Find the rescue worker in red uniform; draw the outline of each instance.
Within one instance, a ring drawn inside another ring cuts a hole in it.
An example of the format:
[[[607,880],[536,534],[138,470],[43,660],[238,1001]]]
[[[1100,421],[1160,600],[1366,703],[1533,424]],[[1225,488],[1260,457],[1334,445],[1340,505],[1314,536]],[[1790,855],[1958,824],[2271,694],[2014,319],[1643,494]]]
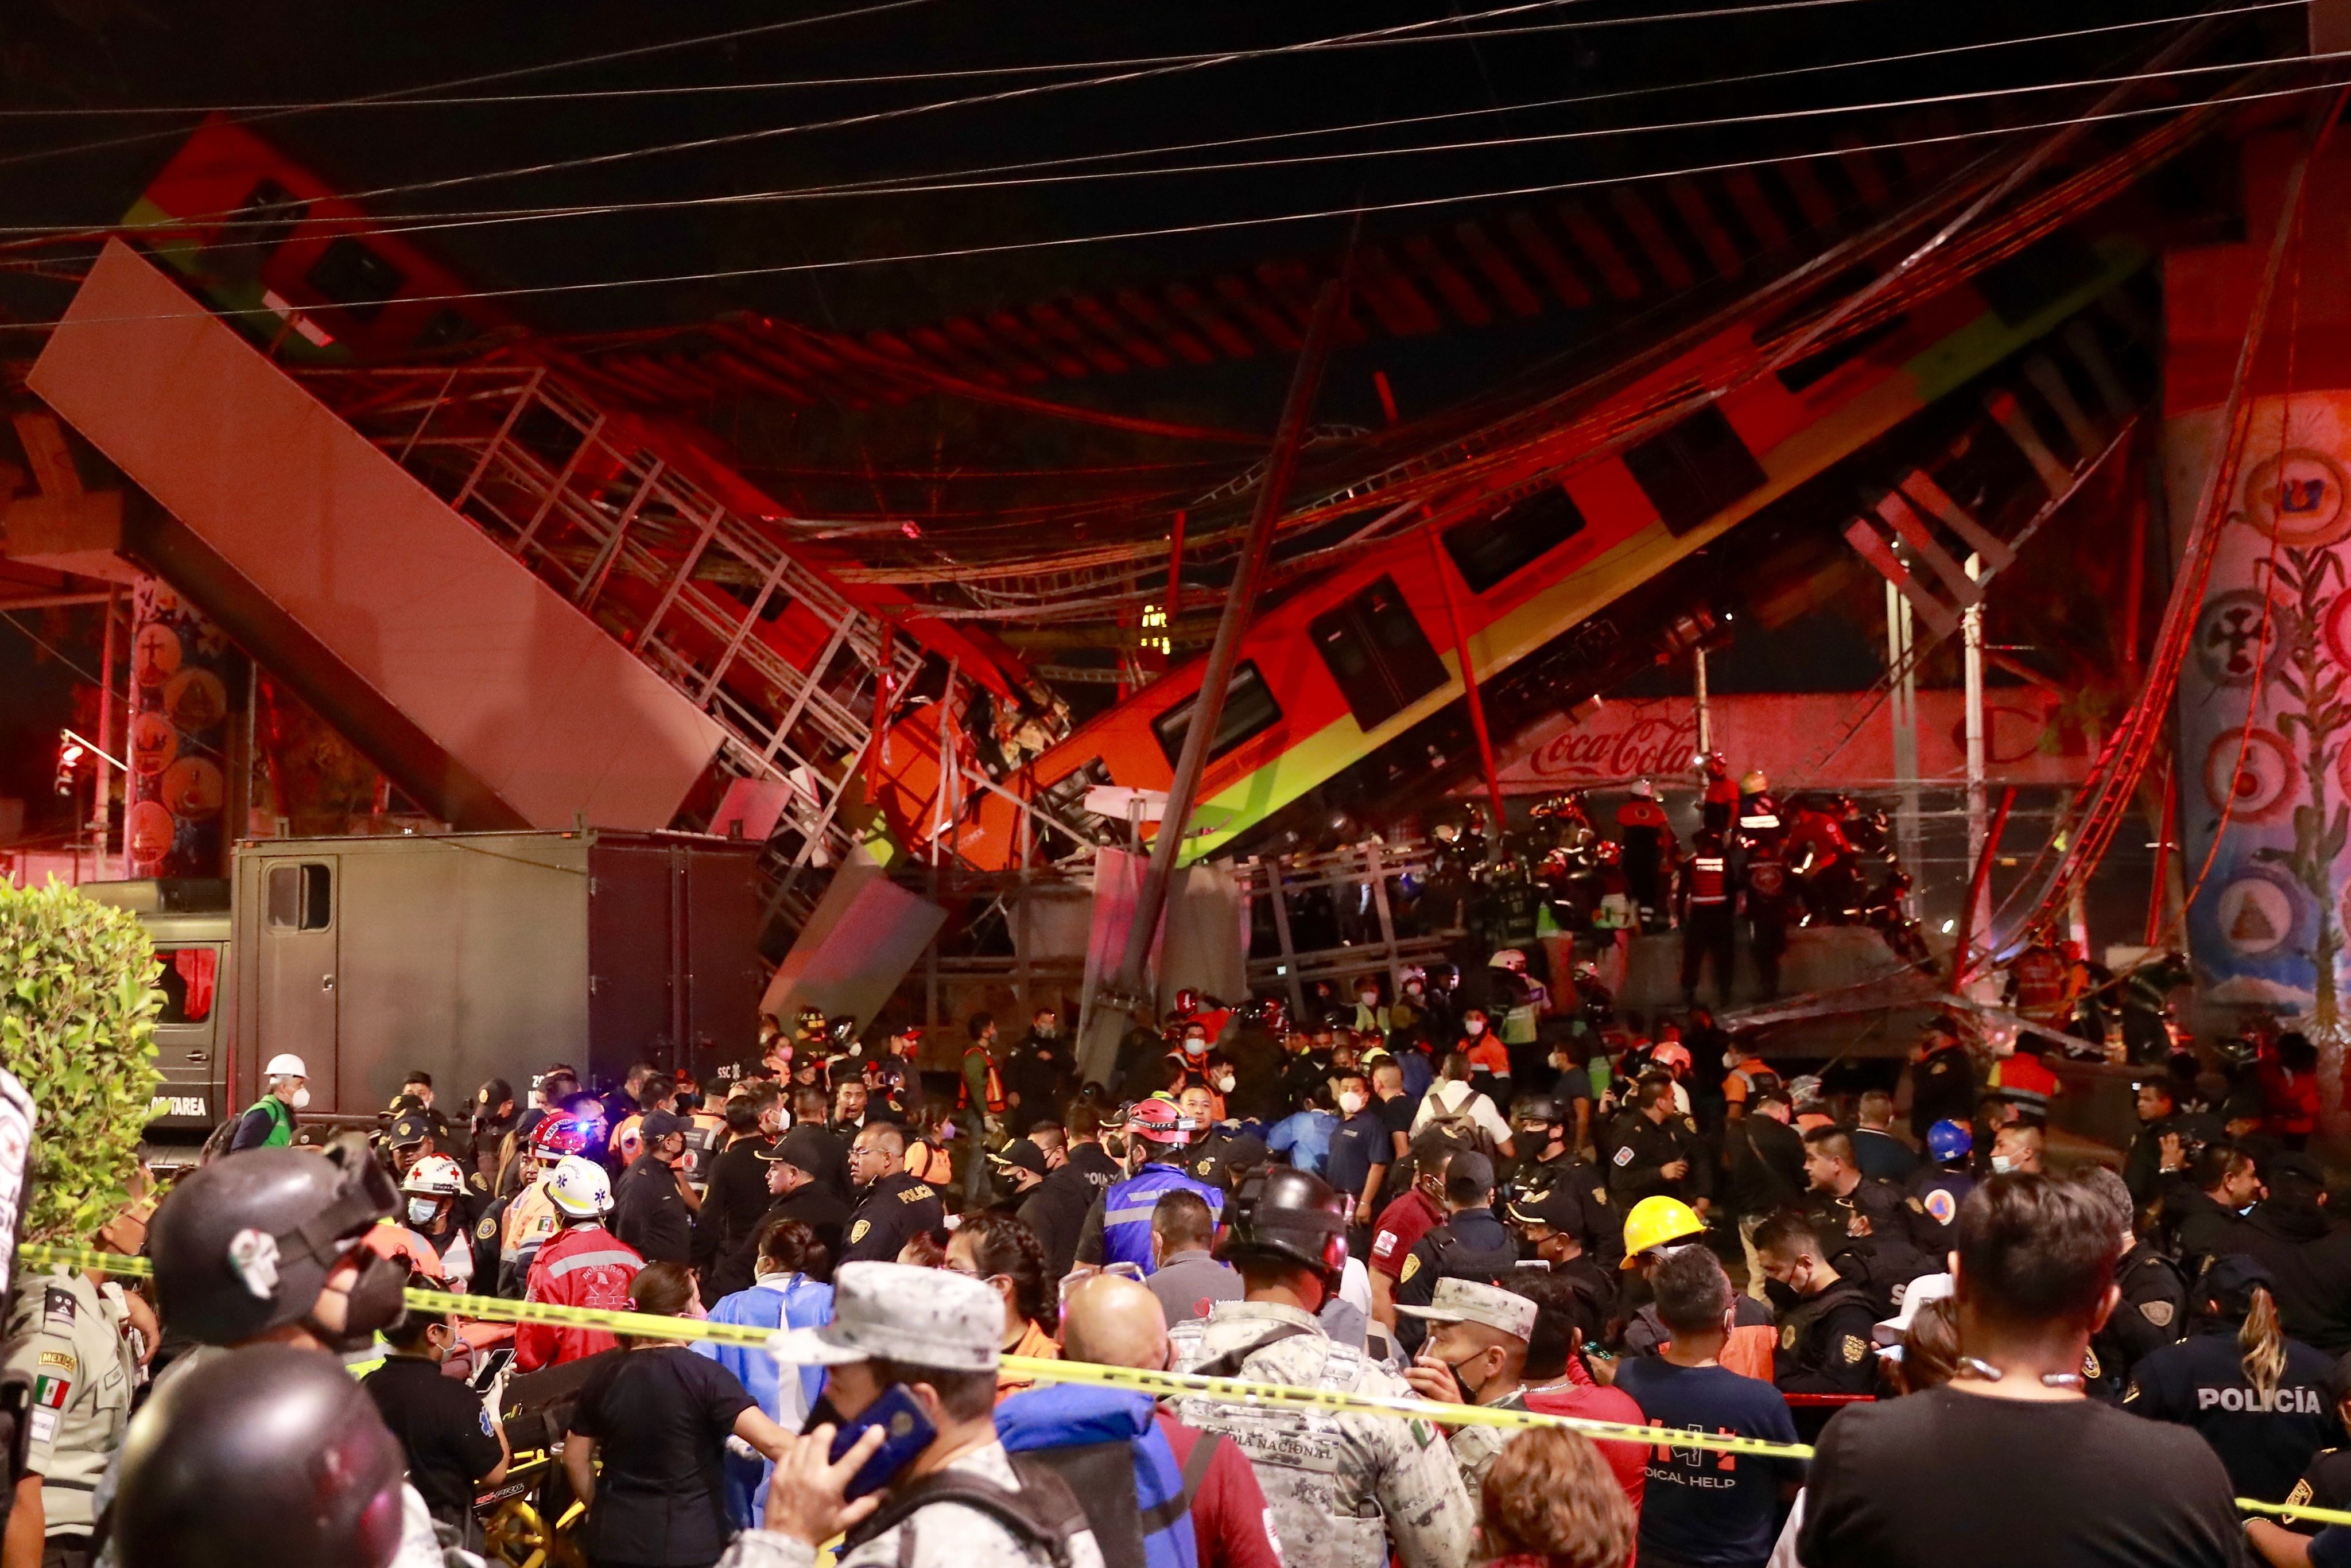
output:
[[[1721,834],[1709,827],[1697,833],[1680,881],[1680,919],[1682,930],[1681,981],[1686,1007],[1694,1007],[1701,967],[1711,962],[1718,1002],[1729,1002],[1734,975],[1734,892]]]
[[[2027,947],[2011,965],[2009,975],[2009,1000],[2019,1016],[2044,1028],[2064,1031],[2069,1009],[2067,992],[2068,965],[2059,949],[2044,940]]]
[[[2052,1100],[2061,1092],[2060,1081],[2043,1058],[2039,1042],[2021,1039],[2014,1052],[1995,1063],[1987,1086],[1990,1092],[2016,1107],[2020,1119],[2033,1126],[2046,1126]]]
[[[603,1168],[580,1155],[565,1156],[547,1182],[548,1195],[561,1217],[562,1229],[540,1247],[531,1265],[525,1301],[613,1311],[630,1311],[629,1286],[644,1266],[643,1257],[608,1231],[601,1221],[611,1207],[611,1182]],[[603,1331],[526,1322],[517,1327],[514,1366],[528,1373],[616,1348],[615,1336]]]
[[[1633,785],[1630,797],[1618,808],[1615,819],[1622,848],[1621,866],[1645,929],[1658,925],[1664,903],[1665,876],[1673,857],[1674,837],[1667,818],[1655,798],[1654,785],[1643,779]]]
[[[1729,775],[1727,760],[1720,752],[1709,752],[1701,761],[1702,797],[1701,801],[1702,825],[1727,844],[1737,819],[1740,790]]]
[[[1761,993],[1766,998],[1778,996],[1782,963],[1788,943],[1788,929],[1797,917],[1796,889],[1776,830],[1759,837],[1742,837],[1744,850],[1739,860],[1739,887]]]
[[[1805,801],[1796,807],[1796,821],[1784,839],[1784,852],[1802,887],[1814,923],[1846,924],[1854,907],[1858,903],[1859,879],[1851,845],[1836,820],[1814,802]]]
[[[1739,780],[1737,811],[1738,841],[1743,844],[1767,841],[1777,843],[1784,835],[1784,825],[1776,798],[1770,793],[1768,777],[1760,769],[1750,769]]]

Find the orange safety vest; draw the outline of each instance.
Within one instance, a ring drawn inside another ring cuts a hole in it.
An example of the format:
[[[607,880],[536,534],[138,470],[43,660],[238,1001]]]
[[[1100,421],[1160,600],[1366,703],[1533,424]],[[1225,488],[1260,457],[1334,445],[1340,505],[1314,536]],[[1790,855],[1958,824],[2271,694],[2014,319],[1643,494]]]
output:
[[[1000,1114],[1006,1108],[1005,1094],[998,1068],[993,1058],[988,1056],[985,1047],[975,1043],[965,1050],[962,1059],[967,1065],[976,1051],[987,1061],[985,1090],[985,1109],[988,1114]],[[968,1109],[970,1105],[968,1076],[960,1076],[957,1109]]]
[[[943,1146],[934,1146],[925,1141],[917,1141],[907,1145],[904,1157],[906,1171],[917,1180],[936,1187],[950,1186],[952,1179],[952,1162],[948,1150]]]
[[[2002,1097],[2016,1102],[2024,1109],[2046,1116],[2051,1099],[2060,1092],[2061,1084],[2057,1077],[2038,1056],[2020,1051],[1999,1061],[1991,1073],[1990,1087]]]
[[[501,1235],[501,1258],[507,1260],[515,1258],[525,1249],[543,1242],[558,1229],[560,1217],[546,1189],[547,1177],[542,1177],[510,1199],[505,1211]]]

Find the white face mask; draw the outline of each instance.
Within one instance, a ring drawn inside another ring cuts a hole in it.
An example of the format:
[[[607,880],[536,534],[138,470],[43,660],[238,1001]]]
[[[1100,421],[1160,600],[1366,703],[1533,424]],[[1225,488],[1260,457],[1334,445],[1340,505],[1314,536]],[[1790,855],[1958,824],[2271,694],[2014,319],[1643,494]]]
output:
[[[290,1101],[292,1107],[298,1110],[306,1108],[310,1103],[310,1095],[306,1086],[297,1089]]]
[[[1339,1104],[1343,1113],[1350,1116],[1359,1113],[1364,1108],[1365,1097],[1362,1092],[1350,1091],[1340,1096]]]
[[[2011,1156],[1996,1153],[1991,1155],[1991,1165],[1994,1174],[2010,1174],[2014,1168],[2014,1161]]]
[[[1466,1033],[1473,1038],[1482,1035],[1486,1027],[1484,1020],[1477,1019],[1469,1019],[1465,1022],[1464,1027]]]
[[[1365,991],[1358,994],[1360,1003],[1366,1008],[1377,1007],[1377,993],[1374,991]]]
[[[407,1214],[412,1224],[418,1226],[429,1225],[436,1217],[439,1209],[438,1199],[428,1197],[412,1197],[407,1203]]]
[[[1738,1051],[1728,1051],[1723,1053],[1722,1061],[1726,1070],[1735,1070],[1743,1058]]]
[[[1224,1073],[1213,1080],[1214,1085],[1219,1093],[1229,1093],[1233,1090],[1236,1080],[1232,1073]]]
[[[1194,1037],[1186,1037],[1183,1043],[1186,1053],[1192,1055],[1204,1055],[1207,1049],[1207,1042],[1205,1038]]]

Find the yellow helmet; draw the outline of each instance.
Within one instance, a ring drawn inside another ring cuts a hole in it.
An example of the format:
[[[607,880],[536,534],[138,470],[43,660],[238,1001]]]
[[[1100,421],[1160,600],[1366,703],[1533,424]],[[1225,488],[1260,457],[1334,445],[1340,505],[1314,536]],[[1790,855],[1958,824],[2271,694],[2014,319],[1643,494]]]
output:
[[[1625,1218],[1624,1268],[1633,1268],[1641,1253],[1679,1240],[1703,1235],[1705,1224],[1689,1206],[1671,1197],[1653,1196],[1638,1201]]]

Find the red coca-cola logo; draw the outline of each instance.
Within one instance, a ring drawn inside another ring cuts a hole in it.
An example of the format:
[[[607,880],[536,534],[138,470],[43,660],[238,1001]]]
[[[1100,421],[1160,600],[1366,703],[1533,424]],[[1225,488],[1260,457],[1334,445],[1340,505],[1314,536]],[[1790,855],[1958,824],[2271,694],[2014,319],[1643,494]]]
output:
[[[1570,781],[1599,781],[1687,772],[1697,748],[1698,732],[1695,710],[1684,704],[1663,711],[1625,707],[1597,716],[1604,723],[1569,728],[1547,741],[1530,759],[1530,769],[1540,779]]]

